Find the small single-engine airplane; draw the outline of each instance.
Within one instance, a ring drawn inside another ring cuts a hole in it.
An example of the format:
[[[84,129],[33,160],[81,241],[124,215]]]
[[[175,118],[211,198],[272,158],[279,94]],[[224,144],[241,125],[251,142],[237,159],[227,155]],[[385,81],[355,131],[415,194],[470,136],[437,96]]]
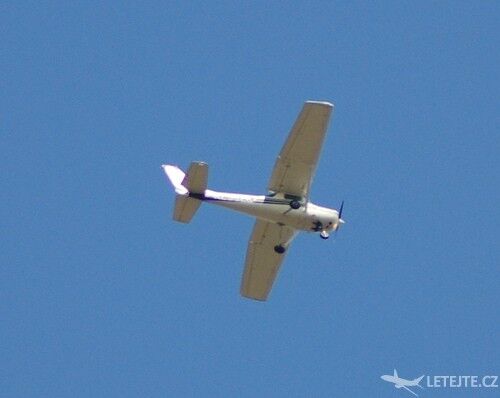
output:
[[[412,380],[407,380],[399,377],[395,368],[393,375],[381,375],[381,379],[388,382],[394,383],[394,387],[399,389],[401,388],[405,389],[415,396],[419,396],[417,394],[407,387],[412,387],[416,386],[423,389],[423,387],[418,383],[423,379],[424,375]]]
[[[162,165],[164,171],[175,189],[176,195],[173,219],[186,224],[190,221],[202,202],[211,203],[251,215],[257,218],[248,246],[244,271],[241,286],[241,294],[245,297],[262,301],[266,300],[288,248],[298,231],[318,232],[323,239],[327,239],[332,231],[337,231],[344,222],[341,217],[343,206],[343,201],[338,211],[313,204],[309,200],[310,187],[333,107],[332,103],[315,101],[306,101],[276,161],[268,187],[269,193],[261,196],[233,193],[219,192],[207,189],[208,165],[203,162],[192,162],[186,174],[174,165]]]

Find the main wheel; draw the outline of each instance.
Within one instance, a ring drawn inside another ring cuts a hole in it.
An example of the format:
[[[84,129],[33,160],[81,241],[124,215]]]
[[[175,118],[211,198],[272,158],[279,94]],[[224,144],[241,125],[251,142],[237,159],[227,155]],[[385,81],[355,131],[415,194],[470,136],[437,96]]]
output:
[[[274,251],[279,254],[283,254],[284,253],[286,249],[281,245],[277,245],[274,247]]]
[[[325,240],[329,238],[329,234],[325,231],[323,231],[320,233],[320,237]]]
[[[297,200],[292,200],[290,203],[290,207],[293,209],[299,209],[301,207],[301,203]]]

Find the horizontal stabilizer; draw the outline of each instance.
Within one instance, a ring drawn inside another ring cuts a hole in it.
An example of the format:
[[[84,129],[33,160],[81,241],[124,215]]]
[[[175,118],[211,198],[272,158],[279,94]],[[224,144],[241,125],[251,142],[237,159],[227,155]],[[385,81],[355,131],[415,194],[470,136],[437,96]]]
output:
[[[196,212],[200,206],[201,201],[197,199],[182,195],[176,195],[173,219],[176,221],[184,223],[189,223]]]

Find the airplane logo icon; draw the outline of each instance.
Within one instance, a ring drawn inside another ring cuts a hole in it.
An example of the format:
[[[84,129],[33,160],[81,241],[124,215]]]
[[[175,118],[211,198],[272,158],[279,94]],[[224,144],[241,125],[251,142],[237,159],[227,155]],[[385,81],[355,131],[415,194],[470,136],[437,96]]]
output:
[[[414,387],[416,386],[423,389],[424,388],[418,384],[423,379],[424,375],[423,375],[418,378],[411,380],[407,380],[399,377],[395,368],[393,375],[382,375],[381,378],[383,380],[394,384],[395,388],[404,388],[412,394],[418,397],[419,396],[408,387]]]

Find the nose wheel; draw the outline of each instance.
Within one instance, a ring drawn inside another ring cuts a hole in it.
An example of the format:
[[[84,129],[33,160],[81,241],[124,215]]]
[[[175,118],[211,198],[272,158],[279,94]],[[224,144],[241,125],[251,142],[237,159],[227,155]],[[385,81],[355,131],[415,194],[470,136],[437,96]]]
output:
[[[300,208],[301,207],[301,203],[297,200],[293,200],[290,202],[290,206],[291,208],[296,210]]]
[[[325,240],[329,238],[330,235],[327,233],[329,232],[323,231],[320,233],[320,237]]]

